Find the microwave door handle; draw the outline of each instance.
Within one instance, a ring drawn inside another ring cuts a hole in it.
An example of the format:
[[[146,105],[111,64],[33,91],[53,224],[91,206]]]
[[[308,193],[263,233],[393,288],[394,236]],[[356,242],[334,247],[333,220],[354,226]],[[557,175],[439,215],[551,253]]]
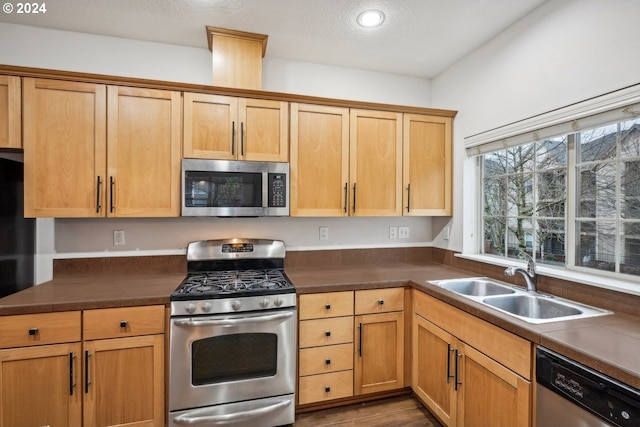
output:
[[[209,425],[214,424],[227,424],[233,422],[264,416],[277,410],[289,406],[292,402],[290,398],[285,400],[280,400],[274,404],[247,411],[227,414],[205,415],[208,410],[196,410],[191,413],[185,413],[173,418],[173,423],[181,425],[192,425],[205,424]]]
[[[250,317],[227,319],[183,319],[175,320],[174,323],[177,326],[191,326],[195,327],[202,326],[235,326],[245,324],[257,323],[287,319],[293,317],[294,313],[292,312],[285,312],[272,315]]]
[[[269,173],[267,172],[263,172],[262,175],[262,207],[264,208],[268,208],[269,196]]]

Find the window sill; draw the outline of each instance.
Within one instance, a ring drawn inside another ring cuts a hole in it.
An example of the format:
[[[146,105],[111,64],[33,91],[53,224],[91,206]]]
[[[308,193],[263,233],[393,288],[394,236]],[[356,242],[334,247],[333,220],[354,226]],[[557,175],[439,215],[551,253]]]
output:
[[[592,272],[585,272],[569,270],[562,268],[552,267],[538,264],[536,268],[539,274],[555,278],[592,286],[609,290],[635,295],[640,295],[640,283],[629,280],[623,280],[602,275],[597,275]],[[457,254],[454,256],[462,258],[494,265],[506,267],[516,265],[520,265],[526,267],[526,263],[519,261],[486,255],[476,254]]]

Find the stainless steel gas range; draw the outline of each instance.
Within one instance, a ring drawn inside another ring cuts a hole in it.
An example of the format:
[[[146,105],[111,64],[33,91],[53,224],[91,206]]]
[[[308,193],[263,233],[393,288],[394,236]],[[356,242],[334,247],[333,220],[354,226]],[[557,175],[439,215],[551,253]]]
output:
[[[191,426],[268,427],[293,424],[295,416],[296,322],[296,290],[284,272],[285,245],[282,241],[242,239],[194,241],[187,248],[188,275],[171,296],[171,314],[169,364],[169,427]]]

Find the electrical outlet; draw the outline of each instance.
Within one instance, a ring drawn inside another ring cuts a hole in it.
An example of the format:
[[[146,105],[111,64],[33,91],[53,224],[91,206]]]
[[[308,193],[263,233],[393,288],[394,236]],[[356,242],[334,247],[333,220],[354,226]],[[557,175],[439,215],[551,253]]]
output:
[[[396,226],[390,226],[389,229],[389,239],[397,239],[398,237],[398,227]]]
[[[320,226],[319,229],[319,240],[328,240],[329,238],[329,231],[328,226]]]
[[[449,240],[450,238],[450,226],[448,225],[444,227],[443,234],[443,239],[445,240]]]
[[[124,230],[114,230],[113,235],[113,244],[116,245],[125,245],[125,234]]]
[[[400,239],[408,239],[410,235],[409,228],[408,226],[400,226],[402,227],[398,227],[398,234]]]

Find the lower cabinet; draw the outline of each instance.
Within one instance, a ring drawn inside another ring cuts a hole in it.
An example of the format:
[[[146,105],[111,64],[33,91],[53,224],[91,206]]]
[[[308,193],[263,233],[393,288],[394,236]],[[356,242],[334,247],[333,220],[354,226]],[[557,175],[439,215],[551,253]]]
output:
[[[148,306],[0,317],[0,371],[0,427],[104,427],[113,426],[164,427],[164,306]]]
[[[532,351],[531,343],[490,324],[458,310],[426,295],[414,290],[414,309],[412,331],[412,387],[417,396],[447,427],[458,426],[527,427],[531,424],[532,391],[531,380],[532,371],[531,360]]]

